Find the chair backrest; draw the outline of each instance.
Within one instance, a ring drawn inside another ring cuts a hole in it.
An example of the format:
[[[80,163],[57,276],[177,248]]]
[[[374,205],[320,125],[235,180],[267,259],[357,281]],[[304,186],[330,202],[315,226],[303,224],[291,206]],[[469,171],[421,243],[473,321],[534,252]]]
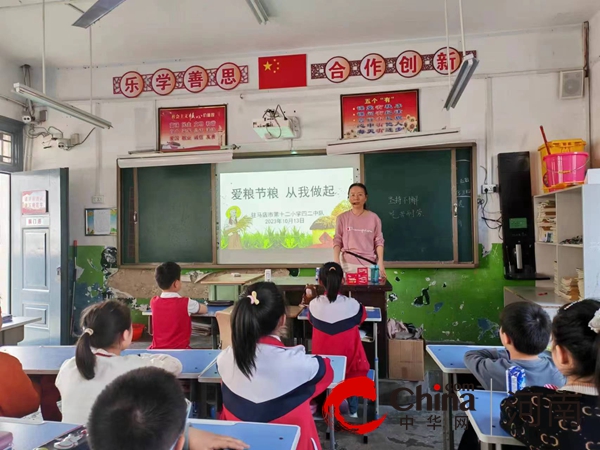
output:
[[[217,311],[216,316],[219,330],[220,346],[221,349],[225,349],[231,345],[231,307],[223,311]]]

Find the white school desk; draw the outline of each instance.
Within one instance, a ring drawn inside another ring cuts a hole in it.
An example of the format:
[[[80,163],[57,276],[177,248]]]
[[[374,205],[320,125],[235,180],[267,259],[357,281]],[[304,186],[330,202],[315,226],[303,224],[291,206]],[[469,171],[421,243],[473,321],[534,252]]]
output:
[[[345,380],[346,364],[346,356],[338,356],[318,355],[329,359],[334,373],[334,378],[328,389],[332,389],[340,383]],[[213,361],[213,364],[209,367],[207,367],[202,375],[198,376],[198,383],[215,384],[221,382],[221,378],[218,372],[216,361]]]
[[[219,273],[214,273],[204,278],[200,282],[201,285],[208,285],[211,290],[213,300],[217,300],[217,286],[232,286],[236,287],[237,295],[236,299],[231,299],[236,301],[239,297],[243,286],[259,280],[265,275],[261,274],[250,274],[244,273],[237,277],[233,276],[232,273],[226,272],[221,272]]]
[[[446,386],[450,384],[454,386],[456,383],[456,374],[469,374],[471,373],[464,363],[464,356],[467,351],[473,350],[494,348],[497,349],[503,349],[503,347],[477,346],[466,345],[427,345],[426,349],[429,354],[443,372],[443,391],[446,392]],[[454,431],[452,419],[453,413],[451,407],[447,407],[447,409],[444,413],[444,421],[443,425],[444,435],[444,450],[454,450]],[[451,399],[449,399],[449,405],[451,405]]]
[[[13,346],[11,347],[1,347],[0,351],[7,353],[19,359],[23,367],[24,372],[29,375],[54,375],[58,374],[60,368],[65,361],[75,356],[75,346]],[[216,358],[220,351],[218,350],[156,350],[130,349],[124,351],[122,355],[140,354],[145,353],[166,354],[174,357],[180,360],[183,366],[183,371],[178,378],[183,379],[197,379],[200,373]]]
[[[459,391],[459,399],[461,394],[472,394],[475,399],[474,403],[476,411],[466,411],[468,417],[471,424],[475,430],[478,437],[481,442],[481,450],[491,450],[496,446],[508,445],[517,446],[525,446],[515,439],[500,426],[500,403],[508,396],[504,392],[476,391]]]
[[[0,346],[7,345],[16,345],[24,339],[24,327],[29,324],[34,323],[40,320],[40,318],[34,317],[16,317],[12,316],[12,321],[3,324],[0,330]]]
[[[218,349],[217,329],[216,312],[223,311],[231,306],[226,306],[220,305],[218,306],[209,304],[206,305],[208,310],[206,314],[195,315],[192,317],[207,318],[211,318],[212,349]],[[152,311],[149,309],[142,313],[143,316],[149,316],[148,325],[148,332],[151,336],[153,334],[152,329]]]
[[[209,432],[224,435],[242,440],[253,449],[286,450],[296,450],[300,436],[300,430],[299,426],[256,423],[197,420],[192,419],[188,421],[192,427]],[[0,419],[0,431],[6,431],[13,434],[13,450],[31,450],[73,430],[79,426],[75,425],[55,422],[47,422],[37,423],[20,420]]]
[[[365,307],[367,314],[366,322],[372,323],[373,327],[374,355],[375,360],[374,361],[376,397],[375,404],[375,418],[379,419],[379,377],[378,340],[378,323],[382,321],[381,309],[373,307]],[[308,316],[309,312],[307,307],[298,316],[298,320],[308,320]]]

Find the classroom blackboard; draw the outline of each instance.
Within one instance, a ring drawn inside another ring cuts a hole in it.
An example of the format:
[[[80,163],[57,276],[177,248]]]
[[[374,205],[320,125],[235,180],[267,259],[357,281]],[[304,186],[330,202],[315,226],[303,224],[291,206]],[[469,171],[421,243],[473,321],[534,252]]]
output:
[[[180,263],[214,263],[213,248],[213,216],[212,169],[210,164],[176,166],[148,167],[133,169],[123,169],[121,175],[121,206],[122,210],[121,235],[121,254],[122,262],[144,264],[172,261]],[[136,228],[138,237],[136,246],[135,237]],[[133,226],[137,218],[137,228]],[[137,195],[137,209],[135,199]]]
[[[471,195],[471,148],[457,151],[451,149],[372,153],[364,155],[364,179],[369,191],[368,208],[380,216],[385,240],[385,260],[392,263],[473,263],[472,200],[466,197]]]

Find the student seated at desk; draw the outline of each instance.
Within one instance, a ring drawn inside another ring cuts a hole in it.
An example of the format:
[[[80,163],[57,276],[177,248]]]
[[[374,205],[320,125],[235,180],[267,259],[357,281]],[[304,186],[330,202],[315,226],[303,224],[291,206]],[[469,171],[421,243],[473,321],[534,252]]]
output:
[[[339,294],[344,275],[342,267],[338,263],[331,262],[324,265],[319,271],[319,282],[326,289],[326,294],[318,297],[309,303],[309,320],[313,327],[312,353],[317,354],[343,356],[347,357],[346,379],[358,377],[367,375],[370,367],[360,336],[359,327],[365,321],[367,314],[364,306],[355,299]],[[348,401],[349,412],[351,417],[357,417],[358,403],[358,397],[350,397]]]
[[[168,355],[154,354],[145,354],[121,356],[121,352],[130,346],[133,334],[130,309],[124,304],[118,301],[111,300],[93,305],[84,310],[81,321],[83,332],[77,343],[75,357],[64,362],[60,369],[56,383],[62,397],[63,422],[74,424],[83,424],[87,422],[92,405],[102,390],[117,377],[135,369],[152,366],[164,369],[178,376],[182,370],[182,365],[179,360]]]
[[[206,305],[197,301],[179,295],[182,286],[181,281],[181,269],[179,265],[173,262],[166,262],[156,268],[155,277],[157,284],[162,291],[161,295],[152,299],[149,305],[152,311],[153,341],[149,349],[189,349],[192,330],[192,324],[190,316],[196,314],[206,314],[208,310]]]
[[[493,390],[506,392],[506,370],[513,366],[519,366],[525,370],[527,385],[542,386],[548,384],[560,387],[565,383],[565,379],[555,366],[549,353],[544,353],[549,344],[551,332],[551,321],[547,313],[537,304],[530,302],[516,302],[506,306],[500,314],[500,339],[506,350],[487,349],[475,350],[466,353],[464,359],[466,367],[471,371],[486,390],[490,390],[490,380],[493,380]]]
[[[213,450],[220,449],[243,450],[249,448],[246,444],[236,439],[199,430],[186,425],[188,409],[182,389],[174,376],[158,368],[142,368],[130,372],[115,379],[98,397],[92,408],[88,425],[88,429],[91,446],[94,450],[180,450],[184,448],[192,450]]]
[[[40,408],[40,397],[32,382],[24,372],[21,364],[18,359],[6,353],[0,352],[0,417],[20,418],[35,412]],[[2,328],[2,320],[0,319],[0,331]],[[0,309],[0,316],[1,318],[1,307]]]
[[[598,392],[600,385],[600,302],[593,300],[583,300],[570,303],[560,308],[554,319],[552,327],[553,340],[552,349],[553,360],[558,368],[566,377],[566,384],[558,391],[539,386],[528,387],[503,401],[501,405],[501,426],[515,438],[523,443],[529,448],[570,450],[581,449],[592,450],[598,448],[600,440],[600,406]]]
[[[551,322],[549,316],[539,305],[529,302],[516,302],[506,306],[500,314],[500,335],[501,341],[506,350],[487,349],[475,350],[466,353],[464,359],[466,367],[473,373],[484,388],[488,390],[492,387],[494,391],[501,391],[506,392],[506,371],[513,366],[519,366],[525,370],[526,380],[527,385],[541,385],[564,386],[565,380],[552,361],[551,355],[543,353],[548,346],[551,332]],[[467,450],[479,448],[478,440],[474,430],[470,425],[463,435],[458,450]]]
[[[275,284],[261,281],[251,286],[235,305],[232,314],[232,346],[222,351],[217,360],[218,370],[222,380],[223,408],[222,418],[226,420],[297,425],[302,429],[297,450],[308,450],[321,449],[319,437],[310,408],[310,401],[326,390],[333,380],[333,371],[328,359],[306,354],[303,346],[285,348],[280,338],[286,324],[286,311],[283,296]]]

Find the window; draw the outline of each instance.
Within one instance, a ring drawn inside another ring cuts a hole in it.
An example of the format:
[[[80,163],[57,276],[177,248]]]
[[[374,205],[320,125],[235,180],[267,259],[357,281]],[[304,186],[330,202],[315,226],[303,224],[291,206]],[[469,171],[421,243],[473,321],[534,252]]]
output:
[[[15,172],[23,170],[24,151],[23,150],[23,130],[24,124],[18,121],[8,118],[0,116],[0,172]]]
[[[0,156],[2,164],[7,164],[12,165],[13,156],[12,155],[12,135],[8,133],[0,132],[0,140],[1,146],[0,151],[1,149]]]

